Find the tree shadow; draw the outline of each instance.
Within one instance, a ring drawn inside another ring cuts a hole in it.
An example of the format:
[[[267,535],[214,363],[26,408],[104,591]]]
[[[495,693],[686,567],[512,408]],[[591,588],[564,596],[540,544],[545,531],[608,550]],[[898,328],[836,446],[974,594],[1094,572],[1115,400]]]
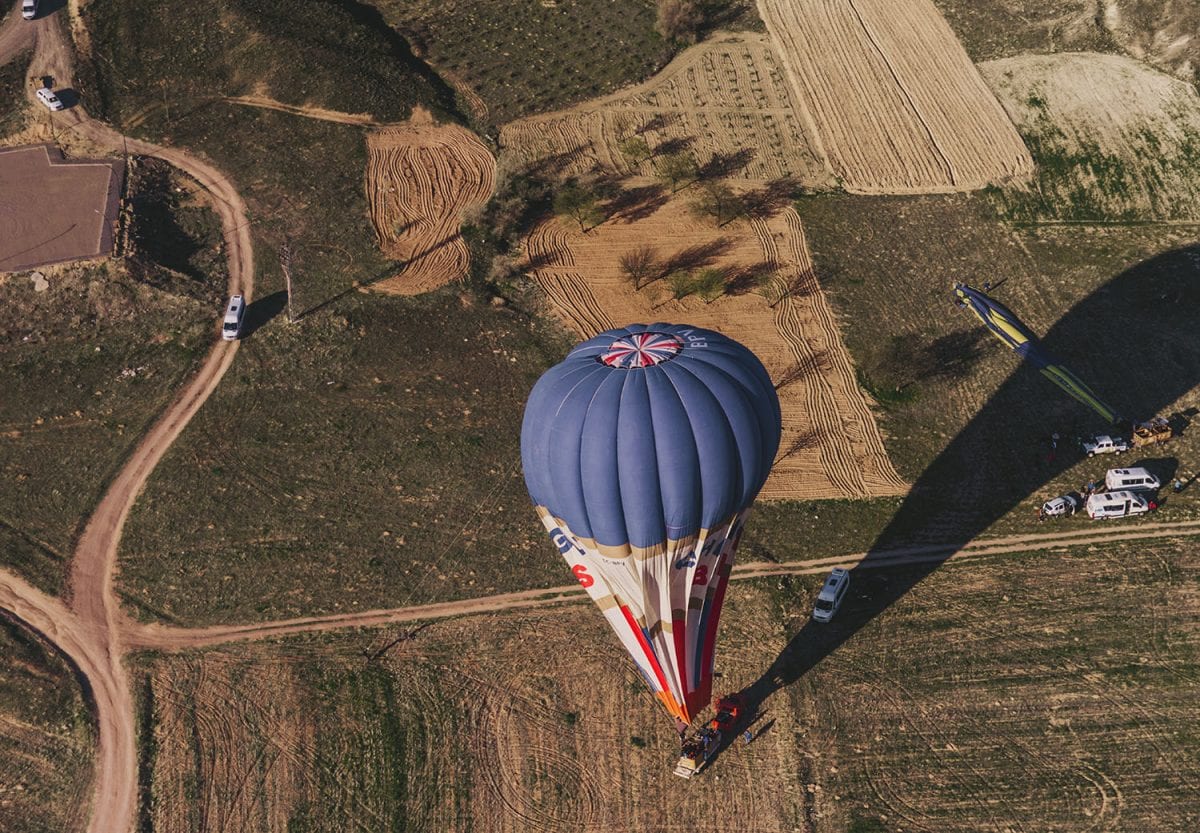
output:
[[[729,177],[743,170],[754,159],[754,151],[744,148],[730,153],[715,152],[709,160],[698,168],[698,180],[719,179]]]
[[[677,271],[688,271],[708,266],[725,253],[732,247],[732,240],[726,237],[722,237],[715,240],[690,246],[672,255],[663,262],[660,273],[664,276]]]
[[[668,200],[668,195],[662,186],[655,184],[622,189],[618,190],[605,204],[605,213],[611,218],[629,223],[648,218],[664,206]]]
[[[279,315],[287,307],[287,291],[281,290],[256,300],[246,307],[241,338],[245,339],[253,335],[256,331]]]
[[[790,205],[798,196],[802,190],[798,181],[791,177],[782,177],[768,183],[762,187],[745,192],[741,198],[747,216],[753,219],[768,219]]]
[[[911,491],[863,559],[852,571],[852,587],[859,598],[847,604],[832,623],[823,625],[808,621],[745,694],[757,710],[774,694],[791,685],[937,569],[941,564],[991,525],[1081,459],[1081,450],[1063,449],[1050,461],[1037,439],[1055,429],[1065,437],[1105,428],[1100,418],[1053,387],[1036,369],[1013,354],[1015,369],[979,411],[915,481]],[[1157,255],[1123,272],[1068,311],[1042,339],[1044,346],[1123,413],[1145,419],[1170,405],[1200,382],[1200,278],[1196,264],[1200,259],[1200,245]],[[895,564],[897,549],[925,547],[918,562],[902,569],[872,569]],[[1173,459],[1143,460],[1157,474],[1172,476],[1177,465]],[[1146,333],[1147,343],[1125,348],[1115,333]],[[934,350],[951,350],[962,341],[971,344],[970,334],[955,334]]]

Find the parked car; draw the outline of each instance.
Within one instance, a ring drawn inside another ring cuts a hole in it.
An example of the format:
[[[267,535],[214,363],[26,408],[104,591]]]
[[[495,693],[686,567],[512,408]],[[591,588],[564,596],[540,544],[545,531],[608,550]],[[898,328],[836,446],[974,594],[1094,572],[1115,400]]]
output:
[[[1146,513],[1158,507],[1144,495],[1131,491],[1116,491],[1099,493],[1089,496],[1086,502],[1086,508],[1088,515],[1091,519],[1104,519]]]
[[[36,98],[40,101],[49,109],[53,111],[59,111],[64,109],[64,105],[51,89],[47,87],[41,87],[36,92]]]
[[[237,340],[241,334],[245,309],[245,301],[243,295],[238,294],[231,297],[226,309],[223,321],[222,336],[224,340]]]
[[[1142,467],[1134,467],[1132,468],[1113,469],[1106,472],[1105,485],[1109,491],[1124,490],[1151,491],[1161,488],[1161,482],[1153,473]]]
[[[840,607],[844,599],[850,583],[849,571],[844,568],[834,568],[822,588],[817,598],[812,615],[814,621],[825,623],[829,622]]]
[[[1079,497],[1073,494],[1067,494],[1048,501],[1043,504],[1041,513],[1043,517],[1057,517],[1069,514],[1073,516],[1080,506],[1081,501]]]
[[[1090,457],[1100,454],[1111,453],[1121,453],[1129,450],[1130,445],[1124,438],[1105,435],[1097,435],[1082,440],[1081,444],[1084,452]]]
[[[38,0],[22,0],[22,17],[27,20],[31,20],[36,19],[38,7]]]

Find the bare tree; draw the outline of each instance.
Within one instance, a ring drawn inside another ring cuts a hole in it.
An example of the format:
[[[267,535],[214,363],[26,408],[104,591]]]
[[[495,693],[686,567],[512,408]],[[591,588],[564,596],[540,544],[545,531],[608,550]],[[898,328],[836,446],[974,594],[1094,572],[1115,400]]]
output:
[[[696,42],[704,20],[704,16],[699,3],[694,0],[659,0],[657,11],[656,30],[665,40],[692,43]]]
[[[711,217],[716,220],[718,227],[722,227],[733,220],[745,214],[745,207],[737,193],[725,183],[714,181],[704,181],[701,185],[701,191],[692,205],[692,210],[695,215],[702,217]]]
[[[677,191],[681,183],[693,181],[698,175],[698,166],[693,156],[689,153],[681,151],[661,158],[657,166],[656,173],[659,179],[669,186],[672,192]]]
[[[622,275],[632,283],[635,290],[640,290],[644,284],[654,276],[658,267],[656,250],[648,244],[642,244],[622,254],[619,261]]]
[[[571,179],[561,187],[554,196],[553,207],[556,214],[573,218],[579,224],[581,232],[585,232],[603,222],[604,216],[599,206],[597,198],[593,190]]]
[[[693,288],[706,304],[710,304],[722,296],[726,290],[726,277],[722,270],[715,268],[708,268],[701,271],[695,278],[693,282]]]

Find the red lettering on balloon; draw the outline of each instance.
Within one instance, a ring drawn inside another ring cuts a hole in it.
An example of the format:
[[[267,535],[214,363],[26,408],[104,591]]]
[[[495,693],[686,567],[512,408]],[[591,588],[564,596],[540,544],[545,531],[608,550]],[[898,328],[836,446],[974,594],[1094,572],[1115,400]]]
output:
[[[580,583],[582,587],[587,588],[591,587],[594,583],[594,578],[587,573],[587,569],[585,565],[580,564],[572,566],[572,572]]]
[[[696,569],[693,581],[693,585],[702,585],[707,583],[708,579],[708,569],[707,565],[702,565]]]

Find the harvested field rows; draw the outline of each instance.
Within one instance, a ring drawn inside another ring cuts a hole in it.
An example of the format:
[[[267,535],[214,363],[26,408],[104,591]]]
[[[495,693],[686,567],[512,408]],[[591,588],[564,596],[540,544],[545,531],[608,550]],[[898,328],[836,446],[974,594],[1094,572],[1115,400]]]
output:
[[[802,103],[809,110],[834,172],[848,191],[867,193],[910,193],[967,190],[1031,173],[1033,163],[1021,140],[943,18],[929,0],[759,0],[759,9]]]
[[[888,461],[878,429],[856,381],[831,311],[817,283],[798,216],[789,207],[768,218],[718,227],[690,216],[685,196],[679,196],[654,209],[651,215],[632,224],[612,220],[585,234],[554,219],[539,224],[526,243],[534,278],[546,292],[554,311],[584,338],[603,330],[636,322],[672,320],[715,329],[745,342],[763,361],[777,386],[783,413],[783,435],[780,452],[761,496],[770,499],[802,499],[900,494],[906,486]],[[644,244],[660,244],[671,241],[656,253],[661,273],[716,267],[736,286],[740,276],[767,274],[795,289],[772,309],[764,298],[743,290],[707,304],[694,296],[672,301],[661,277],[636,293],[620,273],[620,255]]]
[[[822,188],[833,184],[830,170],[806,114],[797,103],[777,54],[765,36],[741,35],[703,43],[684,52],[648,83],[563,111],[513,122],[501,128],[501,146],[521,165],[540,163],[561,173],[574,175],[601,168],[628,174],[652,174],[650,161],[635,168],[617,147],[624,139],[640,134],[658,152],[687,149],[702,163],[714,157],[739,159],[734,175],[754,181],[791,177],[805,185]]]
[[[465,277],[469,266],[469,250],[459,234],[462,213],[487,201],[493,189],[495,164],[489,150],[470,132],[456,125],[436,126],[426,118],[415,117],[410,125],[373,131],[367,135],[366,189],[371,219],[383,254],[405,262],[399,274],[373,285],[373,289],[400,294],[420,294]]]
[[[1071,53],[1054,55],[1026,55],[980,64],[980,69],[1027,140],[1038,162],[1037,190],[1006,189],[1003,198],[1013,219],[1194,219],[1200,217],[1200,97],[1193,86],[1125,57],[1092,53]]]

